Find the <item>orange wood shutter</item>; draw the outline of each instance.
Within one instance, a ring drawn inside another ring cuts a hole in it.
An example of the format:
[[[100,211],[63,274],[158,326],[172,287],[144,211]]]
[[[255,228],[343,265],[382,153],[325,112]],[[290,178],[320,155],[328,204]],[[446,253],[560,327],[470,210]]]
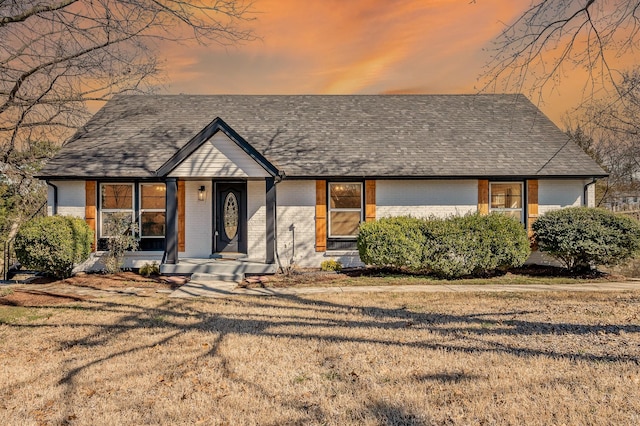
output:
[[[478,210],[479,214],[483,215],[487,215],[489,212],[489,180],[478,180]]]
[[[327,228],[327,188],[325,180],[316,180],[316,211],[315,215],[316,235],[316,252],[322,252],[326,251],[326,242],[327,236],[326,232]]]
[[[185,199],[185,181],[177,181],[178,211],[178,252],[185,252]]]
[[[533,223],[537,220],[538,216],[538,180],[527,180],[527,208],[528,216],[527,225],[530,237],[533,235],[532,228]]]
[[[365,222],[376,221],[376,180],[365,180]]]
[[[93,231],[93,242],[91,247],[91,251],[95,253],[97,242],[96,223],[97,211],[96,207],[97,197],[97,181],[85,181],[85,220],[88,225]]]

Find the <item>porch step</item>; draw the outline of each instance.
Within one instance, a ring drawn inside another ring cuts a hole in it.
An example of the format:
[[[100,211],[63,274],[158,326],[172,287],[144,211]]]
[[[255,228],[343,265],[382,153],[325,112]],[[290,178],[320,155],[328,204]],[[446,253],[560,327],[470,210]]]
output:
[[[206,274],[209,280],[213,279],[217,276],[219,280],[241,282],[244,278],[245,274],[272,274],[276,272],[275,265],[243,260],[221,259],[180,259],[178,264],[164,264],[160,265],[160,272],[163,274],[203,274],[203,279]]]
[[[214,274],[208,273],[198,273],[200,272],[191,274],[191,281],[198,282],[217,282],[221,281],[228,282],[234,282],[238,283],[244,280],[244,273],[234,274],[224,274],[218,273]]]
[[[210,255],[208,259],[229,260],[247,260],[248,258],[247,254],[241,253],[236,253],[233,252],[229,253],[215,253]]]

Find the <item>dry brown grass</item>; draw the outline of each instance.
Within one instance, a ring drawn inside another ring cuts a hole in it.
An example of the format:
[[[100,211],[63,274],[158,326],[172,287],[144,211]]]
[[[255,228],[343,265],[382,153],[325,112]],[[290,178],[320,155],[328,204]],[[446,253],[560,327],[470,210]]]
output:
[[[163,297],[117,297],[38,308],[0,306],[0,315],[19,308],[28,312],[0,323],[0,424],[384,424],[640,424],[640,292],[608,293],[376,294],[338,294],[309,297],[231,297],[227,299],[180,300]]]

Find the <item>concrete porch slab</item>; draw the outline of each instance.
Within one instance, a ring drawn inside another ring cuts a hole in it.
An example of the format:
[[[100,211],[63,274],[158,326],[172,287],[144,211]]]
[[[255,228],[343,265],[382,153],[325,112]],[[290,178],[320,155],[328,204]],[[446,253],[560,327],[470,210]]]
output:
[[[214,277],[219,276],[223,281],[225,277],[233,277],[233,281],[242,280],[246,274],[272,274],[276,272],[276,265],[264,263],[247,259],[211,258],[181,258],[177,264],[164,264],[160,265],[160,272],[163,274],[178,274],[182,275],[191,274],[206,274]]]

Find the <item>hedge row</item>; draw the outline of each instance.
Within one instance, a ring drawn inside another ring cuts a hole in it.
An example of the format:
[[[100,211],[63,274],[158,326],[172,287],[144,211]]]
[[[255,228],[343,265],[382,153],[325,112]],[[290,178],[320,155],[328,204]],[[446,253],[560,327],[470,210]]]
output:
[[[421,219],[406,217],[383,218],[377,221],[361,224],[358,237],[358,248],[361,260],[370,265],[430,273],[447,278],[484,274],[494,270],[521,266],[530,254],[529,242],[526,231],[519,221],[502,214],[479,215],[479,214],[441,219],[437,218]]]

